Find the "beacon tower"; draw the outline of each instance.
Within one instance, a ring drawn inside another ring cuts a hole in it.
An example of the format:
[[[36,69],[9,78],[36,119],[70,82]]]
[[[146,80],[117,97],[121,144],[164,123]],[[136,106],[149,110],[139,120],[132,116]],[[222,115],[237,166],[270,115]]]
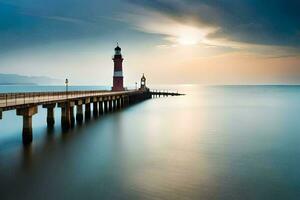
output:
[[[115,49],[115,55],[113,57],[114,66],[113,83],[112,91],[122,91],[124,90],[123,83],[123,69],[122,65],[123,61],[123,58],[121,54],[121,49],[117,44],[117,47]]]
[[[141,82],[140,89],[144,90],[147,89],[146,84],[146,79],[143,73],[143,76],[141,78]]]

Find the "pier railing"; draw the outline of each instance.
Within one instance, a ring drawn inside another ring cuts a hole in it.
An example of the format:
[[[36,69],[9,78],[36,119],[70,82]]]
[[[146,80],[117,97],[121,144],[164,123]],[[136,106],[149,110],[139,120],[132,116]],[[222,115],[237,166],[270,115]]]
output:
[[[67,91],[51,92],[35,92],[13,93],[0,93],[0,110],[6,110],[12,107],[21,106],[31,104],[41,104],[49,102],[55,102],[64,101],[70,99],[74,99],[87,97],[104,96],[121,95],[141,91],[139,90],[128,90],[119,92],[115,92],[104,90],[92,90],[88,91],[71,91],[65,92]],[[150,90],[150,95],[165,96],[175,96],[182,95],[177,92],[168,90]]]
[[[184,95],[177,92],[179,91],[165,90],[151,89],[150,92],[151,94],[158,95],[174,96],[175,96]]]
[[[13,93],[0,93],[0,108],[23,105],[28,104],[36,104],[55,101],[64,101],[62,100],[81,98],[85,97],[102,96],[110,95],[123,94],[133,92],[136,90],[118,92],[114,92],[102,90],[93,90],[91,91],[71,91],[65,92],[67,91],[57,92],[35,92]]]

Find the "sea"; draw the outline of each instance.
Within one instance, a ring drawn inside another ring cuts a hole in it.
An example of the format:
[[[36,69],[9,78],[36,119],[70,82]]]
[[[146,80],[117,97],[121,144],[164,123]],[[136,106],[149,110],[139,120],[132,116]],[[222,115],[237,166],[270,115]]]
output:
[[[151,88],[177,91],[186,95],[181,96],[153,98],[111,113],[86,121],[82,125],[78,125],[66,132],[62,131],[60,123],[60,108],[55,109],[56,122],[54,129],[49,130],[46,125],[46,110],[39,106],[38,113],[33,118],[33,143],[25,148],[22,144],[22,118],[16,115],[16,111],[3,112],[3,118],[0,122],[0,199],[45,200],[87,199],[92,200],[106,199],[111,200],[177,200],[222,199],[226,200],[269,199],[300,199],[300,86],[274,85],[230,86],[164,85]],[[64,86],[0,86],[0,92],[64,91]],[[72,86],[70,90],[104,89],[108,87],[90,86]]]

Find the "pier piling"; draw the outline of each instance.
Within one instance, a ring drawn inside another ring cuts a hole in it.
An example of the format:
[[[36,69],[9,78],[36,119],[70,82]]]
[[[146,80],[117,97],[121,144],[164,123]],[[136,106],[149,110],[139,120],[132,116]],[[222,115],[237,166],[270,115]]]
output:
[[[98,109],[98,101],[94,101],[93,104],[93,116],[96,117],[97,117],[99,112]]]
[[[38,112],[38,110],[37,106],[32,106],[34,107],[29,107],[17,109],[16,114],[23,117],[23,123],[22,136],[23,144],[30,144],[32,141],[33,136],[32,135],[32,116]]]
[[[64,102],[62,103],[58,103],[58,107],[62,108],[61,109],[61,125],[63,130],[66,130],[70,128],[73,122],[74,125],[74,115],[73,108],[75,104],[74,102]]]
[[[112,112],[113,110],[113,100],[111,98],[108,103],[109,103],[109,109],[108,107],[109,112]]]
[[[104,111],[103,106],[103,102],[101,99],[99,102],[99,114],[102,115]]]
[[[76,106],[76,120],[78,124],[82,124],[83,120],[83,101],[81,100],[79,100],[75,102]]]
[[[87,120],[91,118],[91,111],[90,98],[86,98],[88,99],[85,99],[84,104],[85,102],[85,119],[87,119]]]
[[[47,126],[51,128],[52,127],[54,126],[55,122],[54,109],[56,105],[56,103],[52,103],[54,104],[44,104],[42,107],[47,109]]]
[[[108,111],[108,101],[106,99],[104,102],[104,112],[107,113]]]
[[[74,127],[75,123],[74,110],[74,105],[72,106],[70,106],[70,119],[71,125],[70,123],[71,127]]]

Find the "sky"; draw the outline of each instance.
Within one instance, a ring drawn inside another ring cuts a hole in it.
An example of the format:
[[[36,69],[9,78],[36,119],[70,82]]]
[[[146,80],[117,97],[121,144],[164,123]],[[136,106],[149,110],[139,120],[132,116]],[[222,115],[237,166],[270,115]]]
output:
[[[150,84],[300,84],[300,14],[299,9],[300,1],[294,0],[156,0],[16,0],[0,0],[0,73],[12,73],[30,76],[46,76],[63,80],[68,77],[71,84],[100,85],[111,85],[113,70],[112,57],[117,41],[120,45],[124,59],[124,79],[126,85],[134,85],[140,78],[143,72]]]

